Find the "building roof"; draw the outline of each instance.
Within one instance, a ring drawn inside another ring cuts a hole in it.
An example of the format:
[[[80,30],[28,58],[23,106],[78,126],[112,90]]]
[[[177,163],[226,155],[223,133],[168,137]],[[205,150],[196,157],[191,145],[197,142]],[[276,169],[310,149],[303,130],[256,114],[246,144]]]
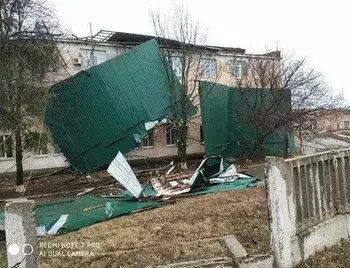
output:
[[[72,35],[75,38],[61,38],[62,41],[87,42],[97,42],[101,45],[106,44],[118,44],[128,46],[135,46],[151,40],[156,39],[161,46],[168,45],[175,49],[181,47],[181,43],[177,40],[162,38],[150,35],[132,33],[111,31],[109,30],[101,30],[93,36],[83,37],[79,37]],[[245,48],[231,47],[220,46],[204,45],[194,45],[195,47],[212,52],[218,52],[234,54],[245,54],[246,52]],[[258,54],[246,54],[247,56],[260,57],[277,58],[281,58],[281,51],[271,51],[273,52]]]
[[[124,45],[138,45],[153,39],[156,38],[160,44],[165,44],[169,45],[174,48],[180,47],[181,43],[176,40],[156,37],[156,36],[140,34],[121,32],[117,32],[106,30],[101,30],[93,36],[94,41],[116,43]],[[222,52],[237,53],[241,54],[245,53],[245,49],[241,48],[231,47],[216,46],[204,45],[194,45],[197,47],[212,51]]]

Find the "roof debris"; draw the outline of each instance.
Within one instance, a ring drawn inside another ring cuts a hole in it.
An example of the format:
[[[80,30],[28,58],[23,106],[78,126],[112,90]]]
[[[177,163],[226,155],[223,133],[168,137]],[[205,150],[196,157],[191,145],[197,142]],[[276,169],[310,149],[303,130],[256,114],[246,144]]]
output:
[[[151,179],[151,184],[155,192],[155,196],[167,198],[165,197],[187,193],[206,188],[209,184],[226,183],[235,181],[238,178],[252,178],[252,176],[237,173],[237,171],[234,165],[229,166],[225,171],[224,166],[224,159],[220,156],[212,156],[204,159],[196,170],[193,175],[187,174],[170,174],[175,167],[172,162],[172,167],[162,176]],[[123,155],[119,152],[117,156],[109,166],[107,171],[129,191],[134,197],[139,198],[145,197],[142,187]]]
[[[115,161],[111,166],[117,165],[117,168],[120,173],[109,170],[118,181],[122,183],[128,190],[119,192],[112,196],[99,196],[88,194],[83,195],[71,200],[38,205],[35,208],[38,235],[53,235],[66,232],[70,232],[104,220],[130,214],[165,205],[174,202],[180,198],[184,198],[188,196],[200,195],[224,191],[243,189],[249,187],[262,186],[263,182],[259,181],[254,177],[244,174],[237,173],[233,165],[226,169],[223,160],[220,156],[210,157],[203,160],[194,174],[181,174],[177,173],[164,175],[157,178],[153,181],[152,185],[146,184],[141,185],[137,180],[129,165],[119,151]],[[0,212],[0,231],[4,221],[4,213]],[[137,200],[135,196],[139,197]]]
[[[151,40],[119,56],[113,58],[97,66],[92,67],[56,84],[51,87],[51,94],[45,112],[44,124],[49,128],[54,140],[59,146],[73,168],[82,172],[88,172],[104,168],[110,164],[118,151],[125,153],[137,147],[145,136],[148,130],[156,125],[165,123],[172,118],[171,111],[171,104],[168,92],[168,80],[166,71],[164,67],[162,55],[156,40]],[[175,78],[175,91],[180,97],[181,85]]]
[[[76,196],[80,196],[92,191],[92,190],[96,189],[93,187],[92,188],[88,188],[83,191],[78,193]]]
[[[139,198],[142,196],[142,192],[143,190],[141,185],[138,181],[135,175],[130,166],[124,157],[119,151],[117,155],[115,158],[109,166],[107,170],[108,174],[109,173],[115,178],[129,191],[137,198]]]

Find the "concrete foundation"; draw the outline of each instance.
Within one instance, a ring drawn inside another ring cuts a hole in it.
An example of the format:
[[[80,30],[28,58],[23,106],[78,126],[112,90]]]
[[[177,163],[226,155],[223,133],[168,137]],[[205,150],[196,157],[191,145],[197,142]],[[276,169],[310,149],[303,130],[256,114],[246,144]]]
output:
[[[243,268],[272,268],[273,266],[273,256],[271,255],[253,255],[255,256],[251,256],[241,259],[239,262],[239,263],[238,267]]]
[[[322,250],[326,247],[330,247],[338,243],[340,243],[341,239],[347,239],[350,234],[350,215],[337,215],[337,216],[315,226],[310,228],[306,231],[296,236],[292,237],[292,241],[293,263],[296,264],[303,260],[305,260],[317,252]]]
[[[231,258],[215,258],[213,259],[201,260],[193,261],[178,263],[157,266],[157,268],[183,268],[187,267],[200,268],[224,268],[233,267],[233,263]]]
[[[230,235],[223,237],[223,241],[224,241],[227,247],[230,251],[234,257],[239,258],[247,256],[247,251],[237,239],[234,235]]]

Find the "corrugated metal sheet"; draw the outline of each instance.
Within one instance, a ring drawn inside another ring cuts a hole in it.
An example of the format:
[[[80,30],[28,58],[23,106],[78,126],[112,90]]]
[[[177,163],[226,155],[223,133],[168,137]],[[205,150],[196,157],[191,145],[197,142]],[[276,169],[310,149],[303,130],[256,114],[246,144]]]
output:
[[[110,198],[110,199],[88,194],[68,201],[63,201],[38,205],[35,208],[36,223],[38,227],[45,227],[45,230],[50,230],[53,226],[60,218],[64,214],[68,215],[62,227],[59,228],[58,233],[64,233],[69,232],[112,218],[118,217],[122,215],[126,215],[138,210],[154,207],[157,207],[163,205],[162,203],[153,201],[154,202],[140,202],[126,196],[122,198]],[[111,201],[113,209],[112,215],[106,215],[104,207],[98,208],[100,209],[86,210],[86,209],[98,206],[105,205]]]
[[[108,165],[119,151],[125,153],[138,146],[138,140],[133,137],[143,137],[146,133],[144,123],[161,119],[170,116],[170,100],[168,92],[168,82],[159,47],[156,40],[151,40],[120,56],[116,57],[90,69],[83,71],[72,77],[52,86],[52,95],[47,106],[45,116],[45,123],[51,131],[54,141],[58,144],[69,161],[74,168],[83,172],[92,171]],[[176,90],[180,93],[181,85],[176,79]]]
[[[256,132],[249,122],[243,118],[236,111],[240,111],[241,115],[247,108],[241,98],[238,90],[224,85],[200,82],[201,113],[204,135],[204,140],[205,152],[207,156],[214,155],[222,155],[223,157],[234,156],[243,156],[249,153],[256,139]],[[295,150],[293,136],[287,128],[282,128],[266,138],[263,149],[256,153],[261,156],[268,155],[282,155]],[[287,99],[285,109],[290,109],[290,104]],[[247,90],[247,94],[254,95],[254,91]]]
[[[107,171],[109,173],[117,180],[130,192],[137,198],[139,198],[140,197],[143,190],[142,186],[141,186],[136,177],[130,166],[122,154],[119,152],[108,168]]]

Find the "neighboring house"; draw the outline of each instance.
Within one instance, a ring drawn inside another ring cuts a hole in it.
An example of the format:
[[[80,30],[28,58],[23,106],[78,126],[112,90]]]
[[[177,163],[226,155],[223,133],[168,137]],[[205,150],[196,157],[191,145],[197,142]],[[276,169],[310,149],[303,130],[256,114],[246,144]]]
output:
[[[350,147],[350,138],[348,137],[350,133],[350,128],[349,124],[350,120],[350,110],[346,109],[323,109],[325,110],[320,110],[309,116],[308,120],[304,120],[302,126],[295,126],[295,145],[298,152],[309,154],[333,149],[346,148]]]
[[[60,40],[58,46],[62,59],[62,67],[55,76],[48,76],[46,83],[52,84],[74,75],[83,70],[102,63],[107,60],[124,53],[136,46],[154,38],[153,36],[116,32],[101,30],[92,38],[75,38]],[[233,86],[237,77],[245,75],[245,60],[251,57],[261,57],[276,60],[280,59],[279,53],[259,54],[247,54],[244,49],[228,47],[208,46],[204,47],[210,51],[210,57],[201,59],[200,68],[203,65],[207,66],[203,72],[201,79],[214,81],[221,84]],[[139,147],[126,154],[127,159],[158,158],[175,156],[177,153],[176,141],[177,139],[175,131],[166,125],[162,125],[150,131]],[[37,169],[54,168],[68,165],[63,155],[58,152],[53,146],[48,146],[49,148],[36,156],[28,152],[23,158],[29,157],[24,162],[24,170]],[[200,110],[188,126],[188,146],[187,151],[188,155],[200,155],[204,154],[204,148],[203,144],[204,140],[200,112]],[[14,152],[12,144],[7,137],[11,133],[1,133],[0,140],[5,141],[0,149],[0,172],[3,172],[13,166],[12,171],[15,169]],[[173,69],[177,76],[181,76],[180,59],[176,50],[176,41],[169,43],[174,45]]]
[[[340,116],[338,117],[336,121],[332,122],[332,129],[337,131],[340,130],[350,131],[350,111],[349,109],[345,109],[340,111]]]

